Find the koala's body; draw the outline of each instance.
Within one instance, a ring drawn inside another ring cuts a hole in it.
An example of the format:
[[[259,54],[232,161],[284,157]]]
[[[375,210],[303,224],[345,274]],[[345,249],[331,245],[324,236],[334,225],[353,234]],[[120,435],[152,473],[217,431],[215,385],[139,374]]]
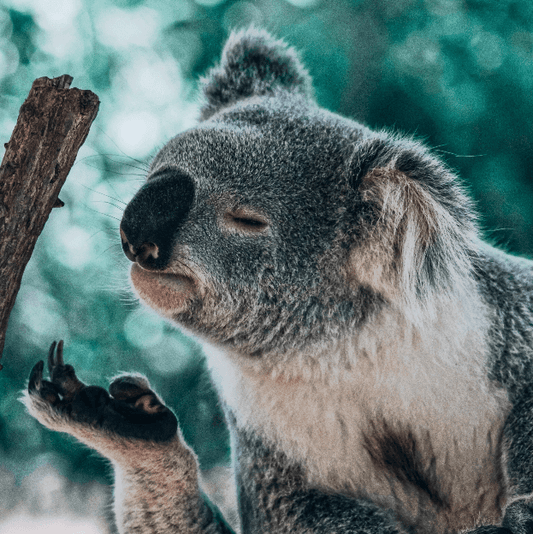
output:
[[[120,227],[124,251],[133,262],[130,279],[142,301],[202,340],[230,428],[242,533],[443,533],[460,532],[525,534],[533,531],[533,263],[505,255],[480,241],[471,204],[449,170],[418,143],[368,128],[319,108],[313,100],[310,78],[292,49],[257,29],[231,35],[220,63],[204,80],[205,103],[198,126],[172,139],[153,161],[147,181],[127,207]],[[175,418],[139,375],[116,378],[108,391],[82,385],[52,346],[50,357],[51,381],[42,380],[42,363],[34,368],[25,401],[31,413],[51,429],[68,432],[112,460],[116,474],[115,502],[118,530],[125,533],[219,533],[231,530],[199,491],[197,461],[182,439]]]

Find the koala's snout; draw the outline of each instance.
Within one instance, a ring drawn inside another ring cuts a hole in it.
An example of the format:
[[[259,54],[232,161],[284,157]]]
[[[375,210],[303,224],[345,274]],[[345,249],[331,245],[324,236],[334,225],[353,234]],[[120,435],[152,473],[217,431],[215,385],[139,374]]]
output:
[[[145,269],[158,270],[163,269],[168,265],[171,255],[176,236],[187,217],[194,199],[194,185],[192,179],[185,174],[172,170],[166,170],[150,178],[134,197],[125,209],[120,226],[120,232],[123,251],[130,260],[137,263]]]

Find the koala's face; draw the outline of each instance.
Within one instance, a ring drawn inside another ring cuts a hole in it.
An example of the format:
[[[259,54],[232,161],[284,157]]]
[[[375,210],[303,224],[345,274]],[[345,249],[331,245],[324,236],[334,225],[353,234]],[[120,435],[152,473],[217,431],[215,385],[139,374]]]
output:
[[[124,250],[132,262],[131,279],[140,297],[163,315],[216,342],[228,344],[247,354],[258,354],[315,341],[333,324],[338,328],[360,318],[363,307],[356,308],[342,268],[348,259],[347,236],[351,227],[344,199],[350,194],[348,181],[345,176],[347,156],[352,145],[363,133],[350,123],[297,99],[262,97],[223,112],[171,140],[155,158],[147,181],[126,209],[121,226]]]
[[[346,335],[383,305],[416,307],[417,302],[459,285],[465,276],[470,239],[474,232],[468,203],[448,171],[416,143],[375,132],[321,109],[314,103],[310,79],[292,49],[261,31],[253,30],[232,35],[224,50],[220,66],[212,69],[204,83],[205,100],[199,125],[170,141],[154,160],[146,183],[126,208],[121,225],[122,248],[133,263],[130,277],[140,298],[163,315],[203,337],[243,354],[254,357],[291,352]]]

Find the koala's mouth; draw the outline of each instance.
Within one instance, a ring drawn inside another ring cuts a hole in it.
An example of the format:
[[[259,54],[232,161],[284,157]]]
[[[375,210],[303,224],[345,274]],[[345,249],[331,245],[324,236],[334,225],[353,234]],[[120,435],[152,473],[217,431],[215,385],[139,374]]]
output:
[[[163,273],[144,269],[135,262],[131,268],[130,275],[133,285],[139,297],[151,307],[164,312],[176,312],[186,307],[187,304],[195,293],[196,285],[191,277],[180,274]]]

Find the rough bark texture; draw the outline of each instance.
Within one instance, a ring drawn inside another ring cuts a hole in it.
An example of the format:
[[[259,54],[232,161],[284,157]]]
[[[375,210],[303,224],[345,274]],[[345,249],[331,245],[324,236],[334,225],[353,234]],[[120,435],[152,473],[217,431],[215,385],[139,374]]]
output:
[[[35,80],[28,97],[20,109],[18,120],[10,140],[5,146],[6,150],[0,169],[0,358],[3,350],[9,315],[13,307],[25,267],[30,258],[36,242],[53,207],[62,205],[57,196],[73,164],[79,149],[85,140],[99,107],[98,97],[90,91],[83,91],[76,88],[69,89],[72,77],[64,75],[58,78],[50,79],[45,77]]]

